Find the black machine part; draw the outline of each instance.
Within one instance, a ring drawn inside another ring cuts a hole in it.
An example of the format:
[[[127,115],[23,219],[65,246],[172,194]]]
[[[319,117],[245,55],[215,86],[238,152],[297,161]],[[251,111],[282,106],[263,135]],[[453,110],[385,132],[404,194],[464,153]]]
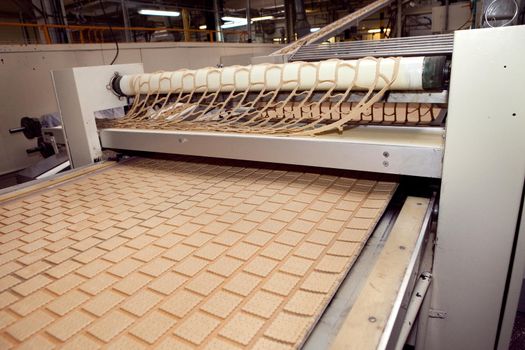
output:
[[[52,144],[48,142],[46,142],[42,134],[42,125],[39,119],[35,118],[27,117],[23,117],[21,120],[21,126],[17,128],[12,128],[8,130],[12,134],[22,132],[26,138],[30,140],[36,138],[37,138],[37,147],[30,148],[26,150],[27,154],[30,154],[38,152],[45,158],[50,157],[55,154],[55,150]]]
[[[24,136],[28,139],[32,139],[37,138],[42,136],[42,126],[40,120],[36,118],[26,117],[21,118],[21,127],[9,129],[9,132],[12,134],[20,132],[23,132]]]
[[[446,88],[448,85],[450,74],[450,62],[446,56],[428,56],[424,58],[423,64],[422,81],[423,89],[428,90],[438,90]]]
[[[43,157],[47,158],[55,154],[55,151],[52,144],[48,142],[45,141],[43,137],[38,137],[37,142],[37,147],[26,149],[26,152],[29,154],[33,153],[40,152]]]
[[[122,78],[122,74],[121,76],[118,72],[115,72],[107,86],[108,90],[109,90],[115,95],[120,98],[125,97],[127,96],[122,92],[122,91],[120,87],[120,82]]]

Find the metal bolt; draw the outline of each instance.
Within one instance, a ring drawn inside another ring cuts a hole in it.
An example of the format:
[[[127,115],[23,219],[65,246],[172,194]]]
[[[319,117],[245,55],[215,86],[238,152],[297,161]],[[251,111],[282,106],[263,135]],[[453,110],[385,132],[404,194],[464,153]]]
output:
[[[382,163],[384,167],[388,167],[389,166],[389,162],[387,161],[383,161]]]
[[[378,320],[374,317],[372,316],[371,316],[368,318],[369,322],[374,323]]]
[[[390,154],[388,153],[390,152],[384,151],[383,154],[384,157],[387,158],[388,158]]]

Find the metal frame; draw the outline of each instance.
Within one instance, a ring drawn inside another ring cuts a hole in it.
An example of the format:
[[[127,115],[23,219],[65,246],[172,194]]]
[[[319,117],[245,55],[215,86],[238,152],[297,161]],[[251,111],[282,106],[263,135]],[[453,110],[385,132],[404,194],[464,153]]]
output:
[[[318,31],[310,34],[299,39],[278,50],[271,54],[273,56],[289,54],[296,51],[299,48],[304,45],[316,44],[328,39],[348,28],[362,19],[378,11],[391,4],[394,0],[376,0],[363,7],[325,26]]]
[[[406,37],[376,40],[350,41],[325,44],[313,44],[303,46],[288,58],[289,61],[314,61],[337,58],[342,59],[355,59],[369,56],[378,57],[407,56],[451,55],[453,48],[453,34],[443,34],[441,35],[434,35],[411,37]]]
[[[344,131],[340,134],[311,137],[288,137],[264,135],[251,135],[227,133],[124,129],[103,129],[99,130],[102,147],[123,150],[136,150],[152,152],[203,156],[313,166],[437,178],[441,176],[441,161],[443,154],[443,129],[430,127],[410,127],[363,126]]]
[[[115,72],[127,74],[143,73],[142,64],[124,64],[124,65],[81,67],[52,71],[53,82],[58,105],[64,131],[64,136],[70,159],[73,168],[90,164],[101,158],[102,153],[97,131],[94,112],[127,105],[127,101],[120,99],[109,90],[104,88],[108,83]]]
[[[389,317],[378,347],[379,349],[394,348],[396,343],[390,335],[395,334],[394,329],[398,332],[401,328],[404,319],[406,315],[406,305],[403,309],[402,304],[408,304],[411,293],[419,276],[419,270],[424,249],[424,243],[429,234],[432,217],[435,209],[435,194],[430,199],[425,215],[416,243],[413,254],[411,256],[404,276],[397,295],[392,312]]]
[[[516,250],[516,242],[522,242],[523,227],[519,227],[525,175],[525,106],[523,102],[523,84],[525,73],[522,60],[525,55],[525,26],[457,31],[455,36],[447,122],[446,144],[443,170],[431,304],[431,313],[440,314],[445,318],[429,318],[425,349],[480,349],[505,348],[509,341],[515,308],[523,275],[514,272],[523,270],[525,250]],[[519,260],[523,266],[514,265]]]
[[[328,349],[335,339],[345,319],[352,310],[352,305],[359,296],[368,276],[376,263],[378,258],[390,236],[391,231],[398,218],[399,213],[404,202],[398,204],[394,198],[383,215],[352,268],[341,284],[329,305],[324,312],[301,348],[305,350]],[[413,254],[407,263],[405,275],[400,285],[395,304],[389,318],[389,325],[383,332],[381,340],[381,348],[387,348],[386,343],[393,335],[397,334],[393,326],[396,321],[402,321],[404,314],[401,309],[401,301],[410,296],[411,288],[407,288],[419,274],[418,266],[416,262],[423,253],[423,242],[427,237],[428,230],[434,204],[434,198],[432,198],[428,206],[416,244]]]

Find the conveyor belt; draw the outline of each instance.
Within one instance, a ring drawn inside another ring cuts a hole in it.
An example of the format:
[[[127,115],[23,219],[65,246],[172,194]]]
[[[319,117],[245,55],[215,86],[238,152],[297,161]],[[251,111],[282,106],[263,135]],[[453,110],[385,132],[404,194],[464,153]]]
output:
[[[301,345],[350,268],[389,201],[397,185],[391,182],[291,171],[214,165],[200,162],[136,159],[31,195],[0,204],[0,349],[22,344],[44,349],[59,345],[65,348],[87,349],[107,345],[117,348],[141,348],[153,345],[165,349],[201,347],[220,348],[289,348]]]

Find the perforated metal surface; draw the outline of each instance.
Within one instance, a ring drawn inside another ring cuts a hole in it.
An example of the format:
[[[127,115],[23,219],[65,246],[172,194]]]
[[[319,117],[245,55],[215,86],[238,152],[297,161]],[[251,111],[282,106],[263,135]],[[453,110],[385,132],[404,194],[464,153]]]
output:
[[[222,166],[192,161],[172,161],[137,159],[20,199],[0,204],[0,349],[15,347],[46,349],[61,346],[72,349],[87,349],[103,347],[127,349],[157,347],[162,349],[205,348],[287,348],[300,346],[349,269],[396,188],[395,183],[292,171]]]

